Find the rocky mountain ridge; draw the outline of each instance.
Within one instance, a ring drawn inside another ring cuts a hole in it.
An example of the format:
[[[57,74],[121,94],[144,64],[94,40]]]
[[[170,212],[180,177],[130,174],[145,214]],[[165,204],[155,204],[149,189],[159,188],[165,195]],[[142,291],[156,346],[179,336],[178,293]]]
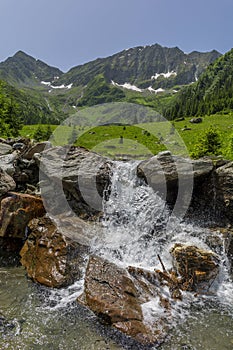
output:
[[[112,81],[118,84],[126,84],[124,83],[136,84],[142,88],[151,86],[154,88],[164,88],[179,85],[188,84],[196,80],[209,64],[222,55],[215,50],[203,53],[195,51],[188,54],[185,53],[177,47],[169,48],[157,44],[149,46],[140,46],[124,50],[111,56],[104,58],[100,58],[84,64],[73,67],[66,74],[57,68],[51,67],[40,60],[34,58],[19,50],[15,55],[0,63],[0,78],[16,86],[31,86],[46,83],[48,87],[60,88],[71,87],[71,84],[75,86],[84,86],[94,78],[97,74],[103,74],[109,84]]]

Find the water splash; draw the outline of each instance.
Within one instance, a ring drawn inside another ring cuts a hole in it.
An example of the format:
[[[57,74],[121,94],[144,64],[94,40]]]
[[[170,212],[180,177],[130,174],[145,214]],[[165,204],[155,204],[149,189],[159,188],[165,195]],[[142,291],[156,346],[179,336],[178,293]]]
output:
[[[138,162],[116,162],[115,165],[111,183],[111,193],[109,199],[104,201],[104,215],[103,222],[104,232],[93,241],[93,252],[121,266],[126,266],[130,265],[142,267],[152,271],[156,268],[162,269],[158,259],[159,254],[168,270],[172,265],[172,259],[169,252],[172,246],[176,243],[181,243],[190,245],[194,245],[202,249],[212,250],[220,256],[221,262],[219,278],[212,284],[216,294],[217,302],[227,305],[232,309],[232,282],[229,275],[229,265],[221,236],[206,229],[191,225],[181,221],[177,217],[172,217],[163,199],[141,180],[137,176],[137,168]],[[177,308],[188,309],[194,300],[187,292],[183,304],[178,304]],[[220,243],[218,244],[210,244],[216,240]],[[156,300],[154,307],[156,309]]]

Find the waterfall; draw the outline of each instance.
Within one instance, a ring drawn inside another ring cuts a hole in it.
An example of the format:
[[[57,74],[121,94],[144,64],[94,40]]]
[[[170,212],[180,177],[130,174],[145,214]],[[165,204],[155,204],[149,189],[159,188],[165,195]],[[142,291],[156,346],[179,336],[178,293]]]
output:
[[[111,181],[111,192],[109,198],[103,202],[104,211],[103,224],[104,232],[97,238],[93,241],[93,252],[119,265],[126,266],[130,265],[142,267],[153,271],[156,268],[162,269],[158,258],[158,253],[168,270],[172,265],[172,260],[169,252],[172,246],[176,243],[181,243],[196,246],[203,249],[212,250],[220,256],[221,260],[221,271],[218,278],[213,285],[216,291],[216,296],[219,302],[229,305],[233,305],[232,286],[232,282],[228,273],[229,265],[227,257],[224,248],[224,243],[216,245],[210,243],[216,240],[221,241],[222,239],[220,235],[205,228],[201,228],[184,222],[175,217],[171,217],[171,214],[164,201],[157,193],[141,179],[137,178],[137,168],[138,162],[115,162],[114,169]]]

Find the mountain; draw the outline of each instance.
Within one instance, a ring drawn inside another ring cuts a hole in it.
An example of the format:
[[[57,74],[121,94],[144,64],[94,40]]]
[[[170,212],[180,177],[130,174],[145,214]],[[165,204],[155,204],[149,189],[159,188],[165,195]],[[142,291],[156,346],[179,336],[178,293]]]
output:
[[[99,58],[91,62],[73,68],[59,78],[59,84],[79,86],[84,86],[90,82],[96,75],[103,74],[107,82],[111,83],[112,81],[119,84],[129,83],[140,88],[146,88],[151,87],[155,89],[162,88],[168,88],[177,85],[181,85],[188,84],[197,80],[201,73],[205,70],[208,65],[222,54],[214,50],[210,52],[202,53],[195,51],[187,55],[177,47],[171,48],[163,47],[157,44],[150,46],[141,46],[122,51],[112,56],[105,58]]]
[[[13,85],[18,87],[27,86],[34,86],[39,84],[43,81],[53,81],[57,79],[64,73],[57,68],[52,67],[43,62],[32,57],[21,51],[19,51],[12,57],[8,57],[5,61],[0,63],[0,79],[4,80]]]
[[[21,91],[4,81],[0,80],[0,135],[6,137],[17,136],[23,124],[27,124],[28,123],[32,124],[41,122],[42,123],[58,123],[59,121],[57,117],[50,111],[45,100],[39,96],[31,96],[23,91]]]
[[[201,116],[206,114],[209,115],[219,112],[223,112],[227,113],[231,110],[233,110],[233,49],[209,65],[205,72],[200,77],[197,82],[186,87],[176,94],[173,99],[169,108],[165,111],[165,115],[173,119],[178,117],[189,116]]]
[[[0,79],[7,82],[4,86],[9,98],[16,103],[24,124],[45,123],[57,123],[84,107],[102,103],[119,101],[140,104],[151,107],[160,112],[182,86],[196,81],[209,65],[222,55],[214,50],[210,52],[202,53],[195,51],[187,55],[177,47],[169,48],[156,44],[151,46],[141,46],[122,51],[109,57],[101,58],[73,68],[66,73],[39,60],[34,58],[23,52],[19,51],[13,56],[0,63]],[[0,83],[0,93],[2,87]]]
[[[52,67],[43,62],[32,57],[19,50],[13,57],[9,57],[6,61],[0,63],[0,79],[4,80],[11,84],[19,87],[26,86],[35,87],[42,86],[48,90],[61,89],[68,89],[76,86],[85,86],[98,75],[102,74],[108,83],[114,82],[120,85],[127,83],[135,85],[139,88],[146,88],[151,87],[155,89],[161,88],[165,89],[178,85],[184,85],[196,81],[200,75],[207,67],[211,63],[222,54],[215,50],[203,53],[195,51],[187,55],[177,47],[171,48],[163,47],[158,44],[149,46],[141,46],[124,50],[109,57],[104,58],[100,58],[82,65],[77,66],[64,73],[57,68]]]

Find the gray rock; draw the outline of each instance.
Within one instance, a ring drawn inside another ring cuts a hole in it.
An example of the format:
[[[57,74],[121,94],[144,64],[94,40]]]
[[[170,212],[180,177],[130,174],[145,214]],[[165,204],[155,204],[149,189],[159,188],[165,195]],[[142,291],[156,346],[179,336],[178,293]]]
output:
[[[4,170],[0,168],[0,196],[4,195],[6,193],[15,189],[16,185],[16,184],[12,177],[7,174]]]
[[[197,123],[202,123],[202,118],[200,117],[196,117],[198,118],[192,118],[190,121],[190,123],[199,124]]]
[[[50,212],[55,210],[56,214],[61,213],[66,211],[70,211],[70,206],[79,215],[89,216],[94,215],[102,210],[102,199],[105,190],[108,186],[110,182],[111,164],[110,160],[95,153],[89,151],[83,148],[66,146],[68,147],[53,147],[39,154],[35,154],[34,157],[40,169],[40,179],[41,193],[48,211]]]
[[[17,152],[16,151],[8,155],[4,155],[0,156],[0,168],[1,168],[5,171],[11,176],[13,176],[15,172],[14,164],[15,162],[18,158],[19,157]]]
[[[13,150],[11,146],[5,143],[0,143],[0,155],[5,155],[11,153]]]
[[[161,197],[167,200],[168,204],[174,205],[179,190],[181,193],[180,201],[187,202],[187,196],[191,196],[195,186],[198,183],[205,180],[212,172],[214,168],[212,160],[208,159],[191,160],[191,159],[172,155],[169,151],[164,151],[153,157],[140,163],[137,170],[140,177],[144,178],[149,185],[157,192],[159,193]]]
[[[215,203],[218,209],[221,213],[221,215],[223,215],[227,218],[230,223],[232,223],[233,217],[233,162],[230,162],[221,167],[218,168],[215,173]]]

